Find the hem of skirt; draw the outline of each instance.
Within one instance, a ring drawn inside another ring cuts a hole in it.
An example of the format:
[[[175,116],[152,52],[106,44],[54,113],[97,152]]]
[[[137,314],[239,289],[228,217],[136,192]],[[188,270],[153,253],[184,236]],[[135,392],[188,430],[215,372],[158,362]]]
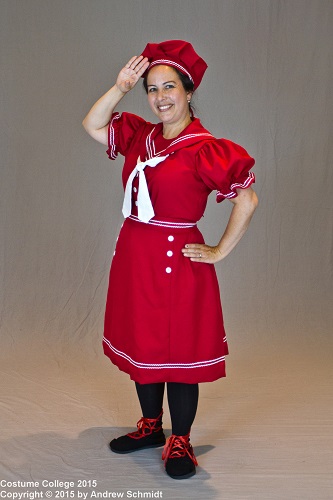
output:
[[[170,382],[187,383],[191,384],[208,382],[212,382],[222,378],[226,377],[225,360],[225,356],[221,356],[221,361],[212,365],[189,368],[178,368],[171,364],[169,368],[159,368],[157,367],[153,369],[142,368],[138,368],[134,366],[129,362],[115,355],[104,345],[104,353],[117,368],[121,371],[128,374],[132,380],[141,384],[153,383]]]

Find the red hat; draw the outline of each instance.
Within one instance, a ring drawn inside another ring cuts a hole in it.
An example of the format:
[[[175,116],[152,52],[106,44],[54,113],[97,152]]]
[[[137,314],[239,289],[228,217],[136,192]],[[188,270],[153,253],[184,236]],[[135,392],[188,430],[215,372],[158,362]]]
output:
[[[143,76],[145,76],[152,67],[159,64],[171,66],[177,69],[181,72],[189,77],[194,84],[195,89],[198,87],[207,68],[208,67],[206,63],[195,51],[192,45],[188,42],[181,40],[168,40],[160,43],[148,43],[142,53],[142,56],[147,57],[150,63],[150,64]]]

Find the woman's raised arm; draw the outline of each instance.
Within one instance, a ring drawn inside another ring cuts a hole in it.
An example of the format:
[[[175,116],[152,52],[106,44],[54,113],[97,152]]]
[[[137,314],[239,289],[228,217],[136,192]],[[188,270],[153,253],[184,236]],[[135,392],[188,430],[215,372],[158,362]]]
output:
[[[141,56],[133,56],[130,60],[120,72],[117,78],[115,85],[107,92],[94,104],[82,123],[83,126],[89,135],[102,144],[107,145],[108,143],[108,124],[114,109],[127,92],[129,92],[136,84],[149,65],[148,59]]]

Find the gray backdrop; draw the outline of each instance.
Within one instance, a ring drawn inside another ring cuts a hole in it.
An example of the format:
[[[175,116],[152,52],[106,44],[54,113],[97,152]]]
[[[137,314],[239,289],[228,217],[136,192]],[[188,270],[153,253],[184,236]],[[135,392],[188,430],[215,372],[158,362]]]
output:
[[[1,0],[1,132],[0,319],[2,354],[12,370],[16,360],[21,367],[31,359],[50,364],[104,362],[101,345],[105,300],[110,261],[122,218],[121,157],[111,164],[104,152],[105,148],[87,136],[80,123],[95,100],[113,85],[118,72],[131,56],[140,53],[148,42],[177,38],[189,40],[208,63],[208,69],[195,98],[197,113],[206,127],[217,136],[228,138],[243,145],[255,159],[256,189],[260,203],[248,232],[235,251],[217,266],[229,343],[234,361],[260,349],[288,350],[295,346],[295,360],[306,348],[315,353],[320,341],[324,353],[331,341],[333,318],[332,293],[333,249],[332,100],[333,4],[331,0],[74,0]],[[204,220],[200,224],[208,243],[215,244],[223,231],[231,209],[228,200],[217,206],[212,195]],[[137,113],[152,120],[143,88],[138,85],[121,103],[118,109]],[[117,373],[106,364],[102,381],[108,384],[107,373]],[[272,363],[283,367],[284,359],[273,356]]]
[[[122,188],[120,182],[121,158],[111,164],[102,147],[87,136],[81,126],[81,121],[94,101],[112,85],[120,68],[132,55],[140,53],[147,42],[176,38],[189,39],[210,66],[196,98],[197,113],[206,127],[219,137],[225,137],[241,144],[256,158],[256,190],[261,202],[248,233],[234,253],[217,266],[221,287],[227,326],[234,342],[262,342],[277,335],[289,338],[301,334],[310,340],[319,335],[329,335],[332,327],[332,143],[332,61],[332,28],[333,4],[331,0],[274,0],[178,1],[46,0],[1,0],[2,110],[1,153],[1,325],[2,339],[16,347],[26,341],[98,344],[101,335],[108,270],[115,240],[121,221]],[[208,242],[215,243],[222,234],[231,206],[228,201],[216,206],[213,196],[202,227]],[[151,118],[143,89],[138,86],[118,107]]]

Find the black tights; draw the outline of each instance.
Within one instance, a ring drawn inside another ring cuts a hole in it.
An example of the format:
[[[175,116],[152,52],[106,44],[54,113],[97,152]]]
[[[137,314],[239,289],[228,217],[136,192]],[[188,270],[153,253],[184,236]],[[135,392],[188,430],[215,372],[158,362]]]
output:
[[[199,389],[197,384],[191,384],[167,382],[167,394],[172,426],[172,433],[181,436],[188,434],[195,417],[197,409]],[[165,383],[143,384],[136,383],[136,388],[144,418],[157,418],[162,410]]]

